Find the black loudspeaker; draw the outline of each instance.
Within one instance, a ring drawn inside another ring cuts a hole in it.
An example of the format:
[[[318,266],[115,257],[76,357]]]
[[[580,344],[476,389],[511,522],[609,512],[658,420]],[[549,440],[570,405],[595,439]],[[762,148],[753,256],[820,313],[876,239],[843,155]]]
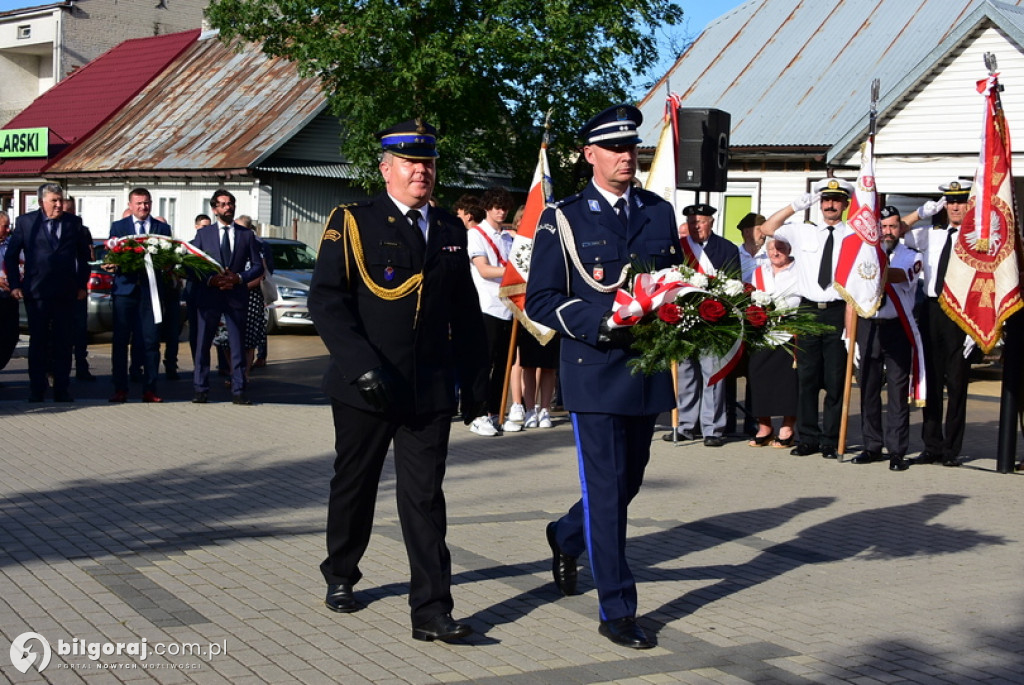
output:
[[[678,131],[679,135],[676,159],[676,188],[704,192],[722,192],[726,190],[727,180],[729,139],[731,118],[729,113],[716,109],[679,107],[677,111]]]

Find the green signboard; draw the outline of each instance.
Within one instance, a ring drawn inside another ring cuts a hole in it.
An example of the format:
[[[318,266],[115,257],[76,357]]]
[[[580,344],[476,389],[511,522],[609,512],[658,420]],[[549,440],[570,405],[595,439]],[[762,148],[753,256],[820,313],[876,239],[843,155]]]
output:
[[[0,130],[0,158],[48,157],[48,128],[14,129],[6,129]]]

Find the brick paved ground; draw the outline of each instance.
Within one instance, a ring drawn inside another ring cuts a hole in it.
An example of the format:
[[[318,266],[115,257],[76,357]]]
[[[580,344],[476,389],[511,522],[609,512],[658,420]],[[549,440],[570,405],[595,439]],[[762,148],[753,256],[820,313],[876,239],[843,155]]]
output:
[[[972,383],[966,467],[923,466],[891,474],[884,464],[857,466],[732,442],[722,449],[655,442],[646,484],[631,509],[629,556],[639,583],[641,623],[660,643],[645,653],[615,647],[597,634],[596,601],[588,570],[581,573],[582,596],[558,598],[551,582],[544,525],[572,502],[578,491],[571,431],[563,416],[553,429],[482,439],[455,425],[447,482],[456,613],[478,632],[466,645],[426,644],[411,640],[406,601],[407,566],[393,499],[393,472],[388,466],[382,480],[376,527],[356,593],[368,606],[354,615],[335,615],[322,606],[323,583],[318,571],[332,448],[330,413],[315,385],[322,362],[313,337],[274,338],[279,360],[257,375],[252,392],[258,406],[236,408],[215,391],[211,405],[191,405],[188,382],[163,385],[167,405],[108,405],[109,376],[92,388],[74,382],[75,405],[27,405],[23,358],[0,374],[0,422],[5,440],[0,456],[0,634],[0,678],[15,682],[306,683],[947,683],[1024,682],[1024,595],[1020,541],[1024,535],[1020,475],[995,473],[997,407],[995,382]],[[224,652],[197,656],[55,655],[43,673],[16,671],[6,654],[12,640],[28,630],[41,634],[51,645],[147,641],[147,648],[214,643]],[[100,372],[110,369],[101,345],[93,354]],[[306,346],[289,361],[279,358],[292,345]]]

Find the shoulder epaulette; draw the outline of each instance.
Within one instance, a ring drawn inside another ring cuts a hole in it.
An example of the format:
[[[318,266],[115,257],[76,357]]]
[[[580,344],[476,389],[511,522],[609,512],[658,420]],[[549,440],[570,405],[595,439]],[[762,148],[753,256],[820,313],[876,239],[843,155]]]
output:
[[[577,194],[567,197],[555,202],[548,205],[550,207],[558,208],[566,206],[582,198],[582,193],[577,193]]]

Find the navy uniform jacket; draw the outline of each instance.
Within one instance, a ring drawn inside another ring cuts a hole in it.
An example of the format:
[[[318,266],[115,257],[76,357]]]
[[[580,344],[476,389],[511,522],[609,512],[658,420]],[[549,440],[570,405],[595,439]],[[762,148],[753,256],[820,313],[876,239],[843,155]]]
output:
[[[633,372],[626,362],[637,355],[633,350],[615,349],[597,343],[599,325],[612,311],[615,292],[601,293],[587,284],[564,252],[557,228],[555,209],[550,206],[542,215],[534,239],[526,301],[527,313],[530,318],[562,333],[560,371],[563,405],[571,412],[619,414],[635,416],[657,414],[675,406],[675,395],[670,375],[666,372],[649,376]],[[632,189],[628,229],[623,227],[613,209],[591,183],[582,192],[563,201],[558,205],[570,223],[580,260],[588,275],[603,271],[602,286],[615,282],[624,267],[632,263],[645,270],[655,270],[680,264],[682,257],[672,206],[652,192]]]
[[[414,245],[414,229],[385,192],[363,203],[335,208],[324,231],[307,302],[316,327],[331,355],[322,388],[332,399],[366,411],[374,411],[362,398],[353,382],[366,372],[383,366],[393,382],[390,386],[400,413],[407,416],[455,410],[456,370],[460,381],[464,406],[484,397],[487,365],[486,336],[466,249],[466,230],[460,221],[437,207],[429,210],[428,242],[425,257]],[[344,225],[347,214],[356,221],[368,279],[383,290],[395,289],[423,270],[422,292],[391,300],[383,299],[368,287],[358,269],[351,239],[346,242]]]
[[[132,295],[138,290],[148,290],[148,278],[144,271],[131,274],[124,274],[118,273],[115,277],[113,295]],[[109,237],[123,237],[137,234],[135,217],[129,216],[111,224]],[[149,216],[149,233],[171,237],[172,233],[169,225]],[[158,287],[163,281],[162,277],[157,277]]]
[[[208,286],[211,276],[206,276],[197,281],[197,285],[193,287],[193,294],[197,308],[218,307],[222,312],[228,307],[244,310],[248,304],[249,294],[247,284],[262,275],[263,269],[259,242],[254,232],[250,229],[233,223],[233,236],[234,242],[231,260],[224,266],[241,277],[241,281],[231,290],[222,290]],[[221,232],[217,222],[199,229],[191,244],[200,249],[220,262],[220,250]]]
[[[737,246],[722,236],[712,233],[704,245],[703,250],[718,274],[724,272],[732,277],[741,278],[739,255]]]
[[[17,217],[5,255],[6,270],[10,289],[21,288],[26,299],[76,299],[78,291],[86,289],[91,270],[89,263],[91,255],[89,235],[78,216],[64,212],[58,220],[61,226],[60,235],[56,250],[51,244],[45,221],[46,217],[39,209]],[[19,271],[19,257],[24,251],[24,278]]]

